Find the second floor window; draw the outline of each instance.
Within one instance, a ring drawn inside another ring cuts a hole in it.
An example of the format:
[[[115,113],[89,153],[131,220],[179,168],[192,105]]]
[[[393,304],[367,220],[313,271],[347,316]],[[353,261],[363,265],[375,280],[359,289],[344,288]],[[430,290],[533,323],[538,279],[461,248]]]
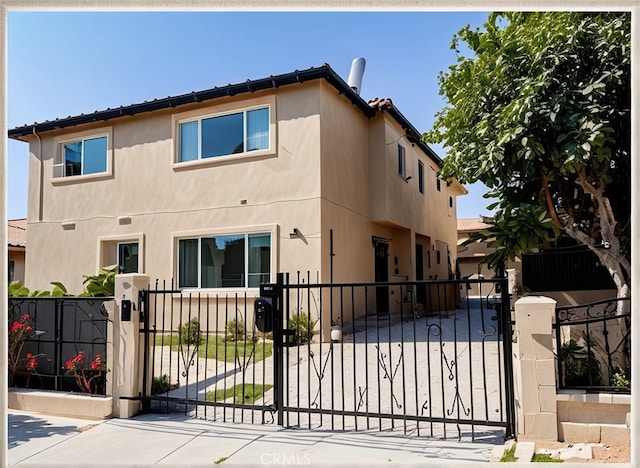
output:
[[[269,149],[270,140],[269,129],[270,122],[269,107],[255,109],[213,116],[179,123],[178,134],[179,141],[178,148],[178,162],[190,161]]]
[[[420,193],[423,194],[425,193],[425,188],[424,181],[425,183],[424,174],[424,164],[422,161],[418,161],[418,188]]]
[[[54,170],[54,177],[66,177],[102,173],[107,172],[107,146],[108,148],[107,135],[103,136],[81,139],[74,141],[69,141],[62,144],[61,162],[55,165]]]

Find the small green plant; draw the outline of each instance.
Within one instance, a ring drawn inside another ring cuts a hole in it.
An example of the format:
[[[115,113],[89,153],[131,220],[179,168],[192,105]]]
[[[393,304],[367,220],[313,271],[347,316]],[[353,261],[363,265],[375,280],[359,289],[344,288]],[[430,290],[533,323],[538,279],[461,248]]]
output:
[[[225,326],[225,341],[231,342],[235,342],[244,340],[246,335],[245,322],[241,319],[234,319],[227,322]]]
[[[500,460],[500,462],[515,462],[519,459],[515,456],[516,444],[513,444],[512,446],[504,451],[503,455]]]
[[[299,312],[293,314],[288,321],[288,328],[294,331],[295,344],[305,344],[311,342],[314,334],[314,329],[318,319],[312,319],[310,316],[303,312]]]
[[[115,291],[115,277],[118,271],[118,265],[112,265],[107,267],[101,268],[97,275],[83,275],[84,279],[83,283],[85,286],[85,291],[79,296],[100,297],[113,296]]]
[[[8,297],[60,297],[68,295],[66,287],[61,282],[50,282],[55,287],[50,291],[43,291],[37,290],[31,291],[19,281],[12,281],[8,287]]]
[[[564,385],[569,386],[599,386],[603,384],[602,373],[600,363],[592,350],[587,351],[584,346],[581,346],[574,338],[562,344],[561,350],[562,366],[562,371],[564,379]]]
[[[614,387],[630,388],[631,384],[630,377],[630,373],[621,368],[617,367],[612,377]]]
[[[153,395],[170,392],[171,386],[169,377],[166,373],[161,376],[154,376],[152,382],[152,387],[151,392]]]
[[[184,324],[179,325],[177,329],[178,331],[179,342],[183,345],[189,345],[198,346],[204,342],[204,338],[201,332],[199,321],[198,319],[194,317],[188,322]]]

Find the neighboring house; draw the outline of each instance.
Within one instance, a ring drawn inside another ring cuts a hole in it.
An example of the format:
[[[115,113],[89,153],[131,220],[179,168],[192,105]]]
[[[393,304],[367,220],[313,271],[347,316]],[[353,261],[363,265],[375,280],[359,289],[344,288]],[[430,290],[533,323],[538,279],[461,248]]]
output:
[[[27,222],[26,218],[8,220],[8,282],[17,281],[24,282],[25,278],[25,265],[26,243],[26,230]]]
[[[489,268],[487,264],[483,262],[488,255],[493,253],[494,249],[485,242],[475,242],[465,246],[461,245],[469,238],[472,233],[478,232],[491,227],[482,216],[477,218],[457,218],[458,245],[457,249],[458,267],[461,278],[482,279],[489,279],[496,276],[496,272]],[[468,296],[485,296],[496,293],[490,284],[482,285],[482,292],[479,288],[480,284],[469,284],[466,294]],[[507,270],[510,274],[512,288],[518,283],[521,270],[521,263],[519,257],[514,261],[509,261],[506,266]],[[465,290],[461,291],[465,296]]]
[[[367,102],[328,65],[306,70],[14,128],[8,137],[29,143],[29,246],[26,284],[32,288],[48,288],[51,281],[62,281],[70,291],[82,291],[82,274],[93,274],[101,267],[119,263],[123,272],[137,272],[161,279],[174,279],[177,288],[257,295],[260,282],[275,281],[277,272],[311,272],[312,281],[393,281],[449,277],[456,260],[456,197],[467,192],[456,180],[442,181],[436,176],[442,160],[421,139],[421,135],[388,99]],[[370,306],[379,312],[392,302],[387,298]]]

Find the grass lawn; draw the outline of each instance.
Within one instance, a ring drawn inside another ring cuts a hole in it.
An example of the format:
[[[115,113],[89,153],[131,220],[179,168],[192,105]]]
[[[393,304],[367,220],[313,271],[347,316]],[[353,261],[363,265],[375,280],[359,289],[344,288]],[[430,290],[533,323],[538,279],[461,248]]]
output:
[[[198,355],[203,358],[214,359],[221,361],[234,362],[239,359],[240,361],[249,360],[252,352],[254,353],[253,359],[256,363],[272,355],[273,343],[260,341],[253,343],[249,340],[245,341],[229,342],[225,341],[223,337],[210,335],[198,349]],[[171,346],[173,351],[179,351],[179,338],[177,334],[169,335],[162,335],[158,334],[155,339],[155,346]],[[192,345],[184,348],[189,350],[193,349]]]
[[[205,397],[207,401],[223,401],[233,397],[236,404],[248,404],[252,403],[258,399],[263,397],[264,393],[273,387],[272,385],[266,385],[245,383],[247,384],[233,386],[235,387],[224,389],[220,389],[216,391],[207,391]]]

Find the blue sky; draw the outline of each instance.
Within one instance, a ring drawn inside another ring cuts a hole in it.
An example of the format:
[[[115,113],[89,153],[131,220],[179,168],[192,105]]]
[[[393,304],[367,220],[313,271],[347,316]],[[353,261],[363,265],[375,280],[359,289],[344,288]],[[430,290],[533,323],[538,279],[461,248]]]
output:
[[[456,57],[450,46],[453,35],[467,24],[480,28],[487,18],[488,12],[430,12],[424,11],[402,12],[130,12],[26,12],[11,11],[7,14],[8,34],[8,128],[83,113],[269,76],[328,63],[346,80],[352,59],[361,56],[367,59],[361,94],[366,99],[388,96],[420,132],[430,130],[436,112],[445,104],[438,92],[438,73],[455,63]],[[7,218],[26,217],[28,149],[26,144],[10,140],[8,146],[8,195]],[[470,194],[458,199],[458,217],[472,217],[487,213],[483,185],[468,187]],[[434,145],[434,149],[444,158],[444,149]]]

